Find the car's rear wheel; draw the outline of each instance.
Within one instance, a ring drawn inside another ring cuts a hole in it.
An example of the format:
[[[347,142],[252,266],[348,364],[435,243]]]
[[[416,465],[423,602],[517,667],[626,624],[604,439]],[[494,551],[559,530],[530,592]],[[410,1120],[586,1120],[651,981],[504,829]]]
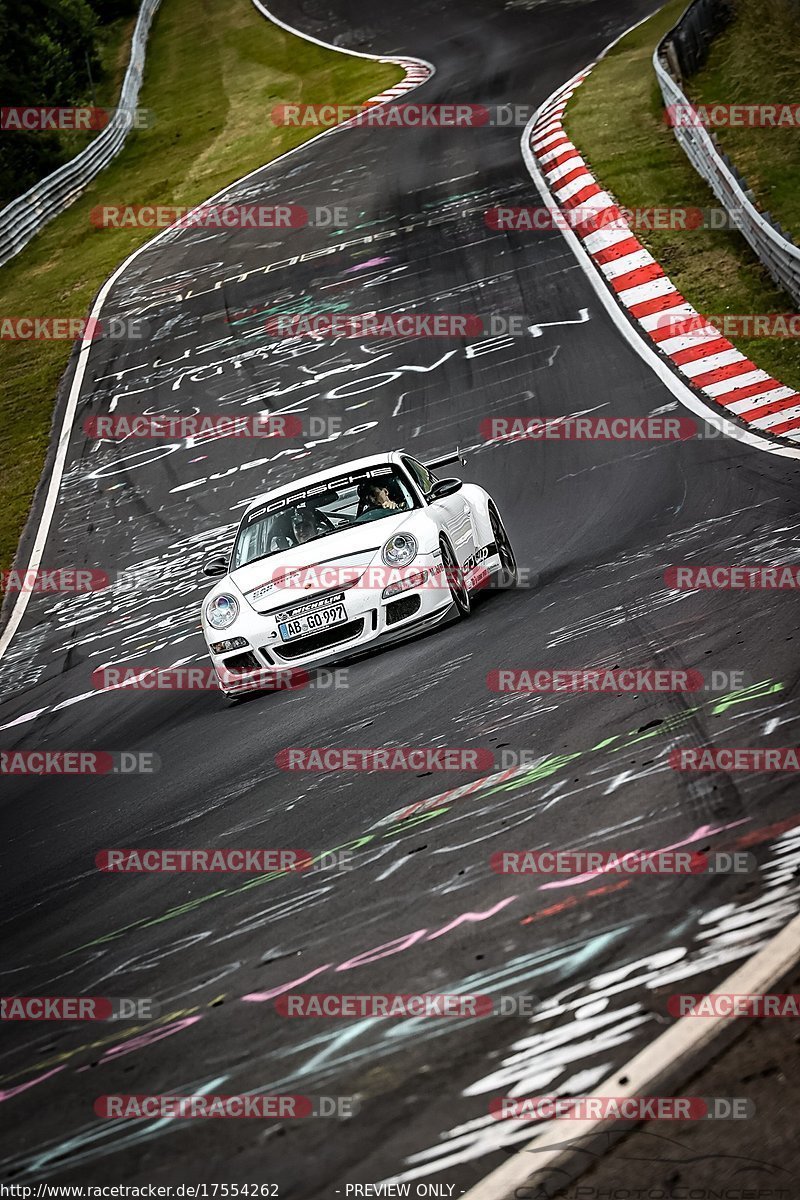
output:
[[[442,561],[447,581],[452,599],[461,618],[468,616],[471,610],[471,602],[463,571],[458,563],[454,552],[450,544],[446,539],[442,538],[440,542]]]
[[[509,537],[497,510],[493,505],[489,505],[489,512],[490,522],[501,566],[500,582],[502,587],[512,587],[517,583],[518,573],[516,557]]]

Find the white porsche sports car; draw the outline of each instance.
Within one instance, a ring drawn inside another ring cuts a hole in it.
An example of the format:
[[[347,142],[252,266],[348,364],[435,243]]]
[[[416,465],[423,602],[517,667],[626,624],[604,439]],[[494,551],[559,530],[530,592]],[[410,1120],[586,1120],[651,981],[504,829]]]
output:
[[[471,609],[471,593],[493,580],[512,587],[517,573],[514,552],[495,503],[484,489],[456,478],[437,478],[433,470],[462,460],[457,452],[423,464],[401,450],[363,458],[301,479],[259,496],[245,510],[229,559],[221,555],[205,560],[202,571],[209,576],[223,576],[202,602],[202,628],[223,694],[234,695],[270,685],[259,681],[291,668],[315,668],[428,629],[451,616],[466,617]]]

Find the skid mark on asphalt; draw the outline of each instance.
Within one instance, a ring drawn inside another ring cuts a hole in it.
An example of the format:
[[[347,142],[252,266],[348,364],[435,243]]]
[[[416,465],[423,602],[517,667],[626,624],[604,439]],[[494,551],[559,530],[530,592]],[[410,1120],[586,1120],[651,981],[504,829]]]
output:
[[[546,1089],[549,1094],[565,1095],[586,1092],[613,1069],[621,1054],[644,1042],[659,1019],[657,1003],[630,1001],[628,994],[638,988],[655,996],[662,989],[754,954],[795,909],[800,889],[800,830],[780,835],[764,871],[765,892],[754,900],[729,903],[701,915],[694,944],[676,945],[609,968],[591,969],[631,934],[632,924],[611,925],[590,935],[530,953],[448,984],[447,991],[507,995],[510,988],[535,986],[537,978],[561,977],[562,987],[537,1004],[529,1022],[533,1032],[514,1040],[500,1062],[463,1090],[466,1097],[531,1094]],[[298,1088],[310,1090],[401,1050],[404,1041],[435,1040],[451,1032],[441,1023],[415,1018],[392,1023],[369,1018],[311,1036],[293,1045],[252,1055],[243,1069],[234,1067],[220,1079],[226,1082],[247,1072],[267,1072],[295,1056],[300,1063],[289,1071],[247,1090],[253,1094]],[[494,1120],[481,1105],[482,1114],[445,1132],[438,1144],[408,1156],[406,1169],[391,1177],[392,1183],[419,1178],[531,1138],[531,1128]],[[147,1139],[169,1130],[167,1122],[146,1122],[135,1135],[121,1133],[130,1123],[120,1122],[109,1130],[108,1124],[86,1126],[58,1144],[58,1167],[90,1161],[126,1144],[125,1138]],[[56,1143],[0,1161],[0,1168],[25,1178],[49,1167]],[[684,937],[688,923],[684,919],[675,930]],[[44,1082],[58,1072],[51,1070],[33,1082]],[[292,987],[291,983],[263,995],[273,995]],[[195,1084],[186,1084],[180,1091],[199,1091]],[[481,1018],[459,1023],[474,1028]]]

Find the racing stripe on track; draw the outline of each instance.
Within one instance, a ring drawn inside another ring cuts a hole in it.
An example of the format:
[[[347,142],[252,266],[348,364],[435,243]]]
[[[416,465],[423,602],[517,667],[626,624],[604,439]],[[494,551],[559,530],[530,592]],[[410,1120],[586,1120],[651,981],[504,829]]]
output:
[[[755,431],[795,445],[800,444],[800,394],[757,367],[712,324],[707,322],[677,290],[657,261],[636,237],[623,212],[593,176],[592,171],[563,128],[562,119],[568,100],[593,68],[594,62],[586,70],[555,93],[530,132],[530,145],[546,182],[572,228],[620,304],[648,338],[688,384],[728,415]]]

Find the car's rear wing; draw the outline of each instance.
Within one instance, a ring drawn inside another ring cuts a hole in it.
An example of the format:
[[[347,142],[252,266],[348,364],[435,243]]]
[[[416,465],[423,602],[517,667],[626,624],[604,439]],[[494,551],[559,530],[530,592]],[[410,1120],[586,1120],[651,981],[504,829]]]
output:
[[[427,469],[431,470],[454,463],[459,462],[463,465],[466,465],[466,460],[461,454],[457,447],[454,452],[427,461],[423,464]]]

